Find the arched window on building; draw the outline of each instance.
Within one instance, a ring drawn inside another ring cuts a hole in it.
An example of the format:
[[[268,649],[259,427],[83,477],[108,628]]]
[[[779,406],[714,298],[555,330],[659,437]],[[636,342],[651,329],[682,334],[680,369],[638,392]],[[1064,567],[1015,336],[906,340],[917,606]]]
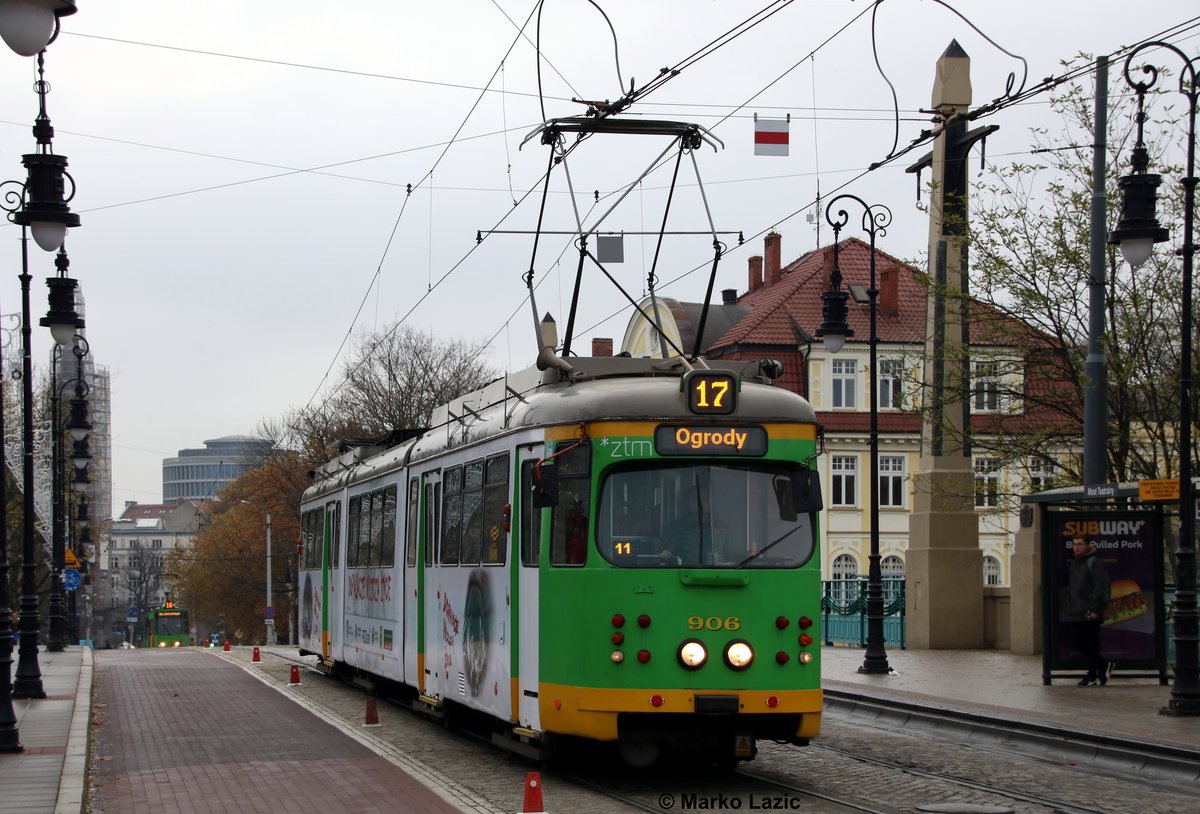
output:
[[[832,598],[836,601],[843,603],[852,601],[857,598],[859,592],[858,581],[859,572],[857,560],[851,554],[841,554],[836,557],[832,564],[832,577],[834,581],[832,589]]]
[[[881,576],[883,580],[884,598],[884,603],[892,603],[898,599],[902,588],[902,581],[905,575],[905,569],[904,560],[895,554],[881,558],[880,565]]]
[[[1001,585],[1001,565],[998,559],[992,556],[986,555],[983,558],[983,573],[985,586],[997,586]]]

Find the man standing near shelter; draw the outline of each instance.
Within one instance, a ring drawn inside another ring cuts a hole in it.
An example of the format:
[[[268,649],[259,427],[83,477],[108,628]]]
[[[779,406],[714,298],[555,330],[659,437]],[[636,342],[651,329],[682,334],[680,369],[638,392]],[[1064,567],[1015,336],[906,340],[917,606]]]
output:
[[[1111,665],[1103,656],[1100,649],[1100,630],[1110,595],[1110,578],[1104,565],[1099,559],[1097,550],[1085,536],[1079,535],[1071,539],[1074,556],[1070,564],[1069,577],[1069,604],[1066,619],[1073,626],[1075,642],[1083,652],[1088,662],[1088,674],[1077,683],[1082,687],[1097,683],[1102,686],[1106,684]]]

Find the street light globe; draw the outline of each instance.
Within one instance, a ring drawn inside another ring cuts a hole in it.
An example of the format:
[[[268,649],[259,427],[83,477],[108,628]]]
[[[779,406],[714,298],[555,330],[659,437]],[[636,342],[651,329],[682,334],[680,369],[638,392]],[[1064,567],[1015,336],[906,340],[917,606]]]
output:
[[[823,343],[826,351],[832,354],[838,353],[843,347],[845,343],[845,336],[841,334],[830,333],[823,336]]]
[[[33,238],[39,247],[48,252],[55,252],[61,247],[66,236],[67,226],[66,222],[35,221],[30,224],[30,230]]]
[[[12,50],[19,55],[25,57],[35,56],[45,48],[53,34],[55,25],[55,15],[51,4],[32,0],[13,0],[0,4],[0,35]]]
[[[1123,239],[1119,245],[1121,253],[1126,262],[1133,268],[1139,268],[1151,255],[1155,241],[1153,237],[1138,237]]]

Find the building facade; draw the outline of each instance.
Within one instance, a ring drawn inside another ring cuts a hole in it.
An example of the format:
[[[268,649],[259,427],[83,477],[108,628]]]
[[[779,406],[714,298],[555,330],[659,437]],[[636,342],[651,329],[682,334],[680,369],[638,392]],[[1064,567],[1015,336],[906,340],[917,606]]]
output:
[[[169,504],[188,500],[199,501],[215,499],[220,490],[260,462],[272,450],[272,444],[252,437],[235,435],[204,441],[204,448],[180,450],[178,456],[163,460],[163,502]]]
[[[175,504],[140,504],[128,501],[122,516],[112,521],[109,538],[99,554],[93,584],[102,589],[96,595],[106,597],[106,605],[96,611],[96,640],[99,647],[107,640],[113,647],[126,640],[137,645],[146,610],[161,605],[171,587],[171,577],[166,568],[167,554],[176,549],[192,547],[196,537],[209,523],[208,509],[203,502],[185,500]]]
[[[763,256],[750,257],[747,292],[723,291],[722,303],[711,307],[700,347],[715,368],[722,359],[776,359],[784,364],[779,384],[809,398],[824,429],[825,454],[818,459],[826,511],[822,514],[823,577],[846,578],[866,575],[870,545],[870,490],[877,490],[880,509],[879,538],[883,577],[904,577],[914,493],[912,477],[920,465],[922,393],[928,282],[925,273],[876,250],[878,370],[869,370],[869,297],[851,297],[847,322],[854,332],[837,354],[828,353],[815,334],[823,319],[821,293],[828,289],[834,258],[832,245],[807,253],[783,266],[780,234],[766,236]],[[1020,520],[1016,496],[1050,487],[1066,465],[1077,463],[1083,439],[1079,405],[1052,406],[1064,373],[1047,338],[1023,324],[971,302],[969,382],[961,383],[969,405],[980,543],[985,586],[1009,586],[1010,559]],[[661,297],[639,303],[643,311],[657,318],[671,343],[691,353],[702,306]],[[838,243],[838,263],[845,287],[864,296],[869,284],[870,246],[853,238]],[[628,324],[621,350],[635,356],[660,355],[660,343],[644,318],[637,314]],[[870,477],[870,399],[877,399],[879,466],[877,482]]]

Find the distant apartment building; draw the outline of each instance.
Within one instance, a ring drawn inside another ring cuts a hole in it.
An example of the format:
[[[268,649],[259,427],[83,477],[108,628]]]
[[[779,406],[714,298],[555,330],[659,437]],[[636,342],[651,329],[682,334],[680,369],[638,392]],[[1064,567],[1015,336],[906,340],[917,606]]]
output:
[[[112,521],[109,539],[98,557],[98,573],[93,582],[100,585],[107,604],[96,612],[97,626],[96,641],[101,644],[105,638],[113,644],[136,637],[137,626],[145,617],[145,610],[161,605],[171,585],[170,575],[165,570],[166,557],[174,548],[191,548],[197,535],[210,522],[206,504],[196,501],[184,500],[173,504],[140,504],[130,501],[120,517]]]
[[[202,449],[181,449],[178,456],[163,460],[163,503],[170,504],[188,500],[199,501],[214,499],[220,490],[261,461],[273,448],[272,443],[250,436],[233,435],[205,441]]]

